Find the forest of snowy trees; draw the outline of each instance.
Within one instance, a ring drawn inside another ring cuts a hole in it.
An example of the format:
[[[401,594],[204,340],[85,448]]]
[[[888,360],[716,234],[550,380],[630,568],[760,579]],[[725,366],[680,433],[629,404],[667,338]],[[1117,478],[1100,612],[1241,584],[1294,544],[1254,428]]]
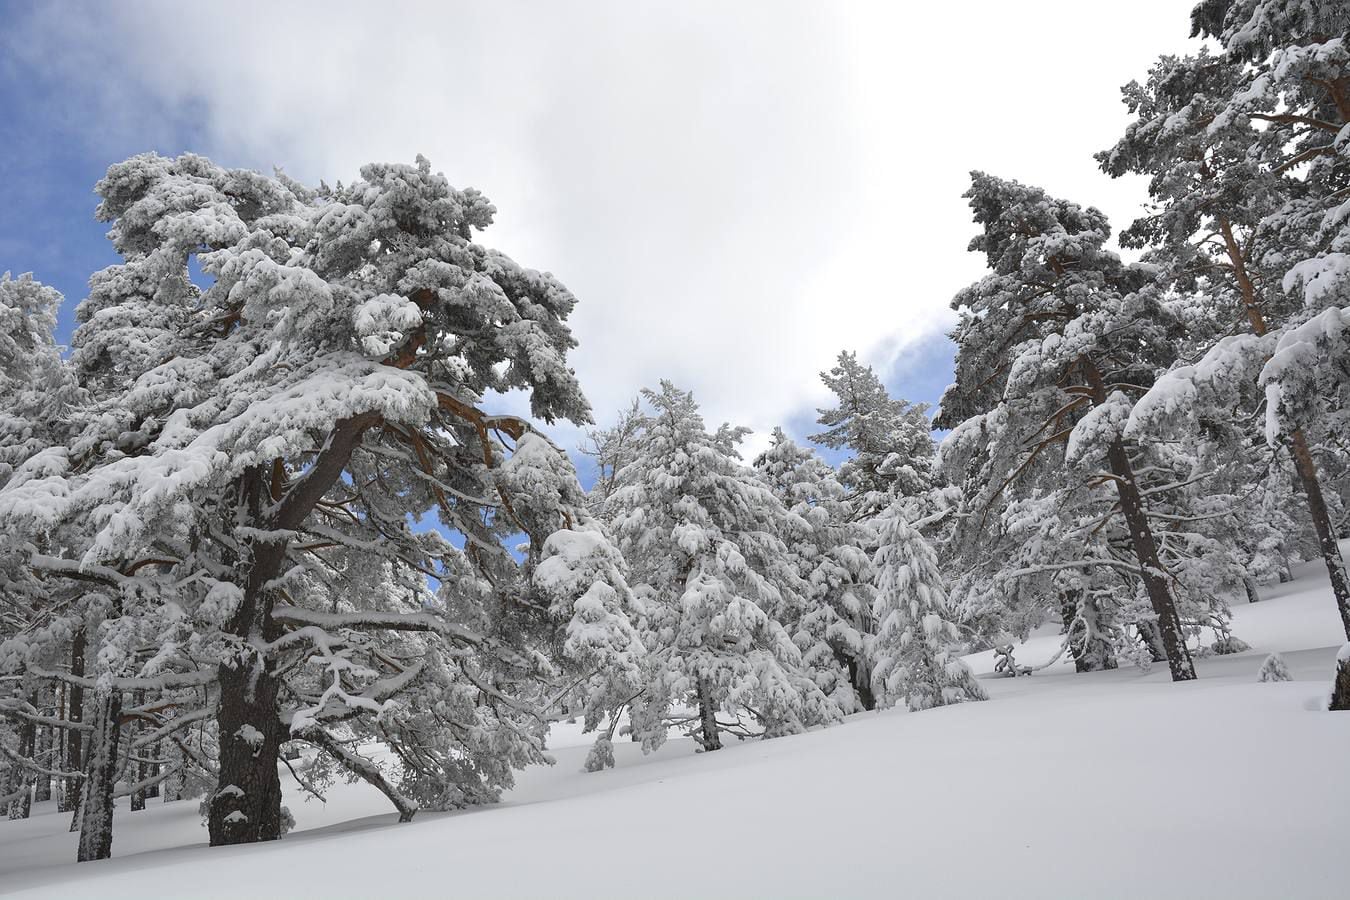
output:
[[[69,350],[54,338],[61,295],[29,275],[0,278],[0,804],[13,819],[54,798],[80,834],[79,860],[109,857],[115,799],[199,802],[213,846],[277,839],[289,828],[278,772],[306,747],[318,761],[296,779],[316,796],[336,779],[363,779],[387,796],[400,815],[493,802],[521,767],[544,762],[549,723],[577,718],[595,735],[587,769],[612,767],[617,739],[653,750],[676,732],[715,752],[731,740],[784,737],[892,706],[915,711],[987,698],[961,655],[1000,647],[1008,675],[1031,670],[1010,648],[1034,629],[1057,624],[1077,671],[1160,665],[1178,682],[1195,679],[1195,657],[1244,651],[1228,604],[1256,601],[1299,560],[1322,560],[1350,642],[1350,581],[1336,541],[1350,537],[1350,6],[1307,0],[1203,0],[1192,23],[1213,49],[1161,60],[1122,91],[1132,122],[1098,157],[1103,177],[1147,175],[1150,204],[1117,237],[1100,211],[1001,176],[974,172],[966,196],[987,274],[955,295],[955,374],[936,411],[891,395],[874,370],[847,351],[820,377],[833,396],[809,441],[845,459],[838,467],[778,429],[761,455],[742,457],[743,427],[707,424],[692,393],[663,380],[599,428],[568,361],[575,297],[558,281],[479,243],[496,210],[478,191],[456,189],[427,163],[366,165],[354,182],[314,187],[189,156],[140,155],[112,166],[95,188],[119,263],[92,275]],[[595,477],[588,491],[548,426],[562,419],[586,427]],[[1327,677],[1331,709],[1350,709],[1350,650]],[[528,398],[529,417],[493,413],[512,391]],[[1260,677],[1278,681],[1284,664],[1273,656]]]

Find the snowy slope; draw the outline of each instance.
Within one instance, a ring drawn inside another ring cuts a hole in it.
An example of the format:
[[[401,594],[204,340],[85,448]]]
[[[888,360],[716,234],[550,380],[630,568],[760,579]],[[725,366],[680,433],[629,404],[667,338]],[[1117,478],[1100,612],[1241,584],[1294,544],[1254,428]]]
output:
[[[424,814],[400,826],[383,798],[362,786],[339,787],[326,807],[290,796],[300,829],[277,844],[209,849],[193,803],[152,804],[144,813],[119,812],[113,860],[76,866],[65,817],[43,810],[29,822],[0,822],[0,893],[30,896],[358,897],[429,894],[474,897],[879,896],[954,897],[1342,897],[1350,895],[1343,836],[1350,823],[1350,715],[1321,712],[1341,631],[1323,574],[1306,565],[1295,582],[1268,591],[1262,604],[1237,606],[1235,633],[1253,645],[1252,653],[1198,661],[1199,682],[1172,686],[1164,668],[1075,675],[1060,666],[1016,680],[985,678],[993,702],[909,714],[898,711],[852,717],[842,726],[791,738],[735,745],[713,755],[694,755],[690,741],[676,741],[645,759],[634,744],[617,744],[618,769],[590,775],[580,771],[588,740],[568,731],[555,736],[556,767],[527,771],[503,805],[459,814]],[[1254,682],[1265,652],[1282,651],[1297,681],[1280,685]],[[1052,655],[1058,639],[1047,634],[1017,649],[1018,662],[1037,664]],[[979,672],[992,670],[992,660],[980,654],[971,659]]]

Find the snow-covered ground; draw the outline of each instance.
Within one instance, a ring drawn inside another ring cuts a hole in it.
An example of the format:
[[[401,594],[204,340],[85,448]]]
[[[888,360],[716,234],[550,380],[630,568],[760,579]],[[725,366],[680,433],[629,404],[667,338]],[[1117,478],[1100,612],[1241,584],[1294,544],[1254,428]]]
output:
[[[0,822],[0,893],[52,897],[375,897],[379,896],[642,897],[1225,897],[1350,897],[1345,838],[1350,820],[1350,713],[1322,712],[1341,631],[1323,571],[1305,564],[1295,582],[1269,589],[1261,604],[1236,606],[1234,633],[1253,645],[1248,654],[1199,660],[1199,682],[1172,685],[1163,666],[1076,676],[1066,664],[1018,679],[985,677],[993,701],[913,714],[897,711],[856,716],[840,727],[775,741],[744,743],[704,756],[683,739],[644,759],[633,744],[616,744],[617,769],[590,775],[580,771],[590,738],[564,729],[553,740],[557,766],[526,771],[502,805],[456,814],[423,813],[401,826],[383,797],[361,785],[337,787],[326,806],[289,794],[298,829],[276,844],[209,849],[193,802],[152,803],[143,813],[119,810],[112,861],[78,865],[66,817],[43,803],[30,821]],[[1296,681],[1257,684],[1259,663],[1271,651],[1282,652]],[[1017,648],[1018,663],[1037,664],[1051,657],[1059,639],[1047,633]],[[993,671],[989,653],[970,657],[981,674]]]

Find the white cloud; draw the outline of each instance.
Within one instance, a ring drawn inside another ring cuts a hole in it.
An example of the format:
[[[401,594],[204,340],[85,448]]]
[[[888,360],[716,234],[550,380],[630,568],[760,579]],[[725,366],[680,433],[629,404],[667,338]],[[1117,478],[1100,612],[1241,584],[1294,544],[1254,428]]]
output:
[[[554,271],[578,296],[576,368],[602,420],[640,387],[665,376],[695,390],[711,423],[730,418],[764,432],[823,400],[816,375],[841,348],[856,348],[884,369],[950,324],[947,301],[982,268],[964,249],[973,229],[961,195],[970,168],[981,168],[1101,206],[1124,226],[1143,197],[1141,184],[1113,182],[1097,172],[1090,153],[1111,143],[1126,121],[1117,90],[1160,53],[1185,47],[1188,3],[1148,0],[1120,8],[1129,14],[1104,22],[1096,5],[1056,0],[1021,3],[380,4],[230,4],[228,13],[183,3],[107,5],[78,20],[67,8],[37,13],[19,37],[29,60],[60,69],[75,96],[102,98],[90,108],[112,126],[161,135],[186,123],[202,137],[200,150],[227,164],[283,168],[304,180],[352,178],[361,163],[425,155],[457,185],[479,187],[499,206],[498,224],[483,237],[530,266]]]

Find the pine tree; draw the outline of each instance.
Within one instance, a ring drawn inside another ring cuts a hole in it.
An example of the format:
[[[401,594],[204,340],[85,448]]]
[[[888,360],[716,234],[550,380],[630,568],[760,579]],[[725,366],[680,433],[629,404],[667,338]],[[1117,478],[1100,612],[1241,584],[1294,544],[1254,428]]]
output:
[[[0,491],[0,521],[8,548],[28,546],[38,534],[63,533],[62,553],[24,553],[24,578],[95,584],[103,592],[103,626],[86,628],[100,670],[79,680],[86,691],[97,684],[85,781],[84,819],[107,819],[121,720],[151,715],[156,730],[130,740],[165,740],[189,722],[210,718],[215,786],[206,810],[212,844],[275,839],[285,827],[277,769],[282,742],[303,739],[319,748],[326,764],[375,784],[407,819],[419,805],[453,806],[492,800],[516,767],[543,760],[540,703],[555,674],[542,652],[557,624],[529,602],[525,575],[502,541],[524,531],[539,549],[567,521],[559,502],[555,522],[520,495],[502,464],[529,442],[530,422],[481,410],[487,392],[527,391],[536,418],[587,421],[588,409],[564,357],[574,344],[565,322],[576,301],[563,285],[473,241],[495,212],[479,193],[455,190],[427,164],[367,166],[351,186],[311,190],[282,177],[223,169],[198,156],[146,156],[113,166],[97,188],[121,263],[95,275],[80,309],[72,364],[86,398],[72,440],[25,460]],[[394,778],[349,746],[370,737],[388,743],[399,762]],[[57,644],[28,637],[4,656],[34,672]],[[464,535],[464,550],[408,524],[435,509],[444,529]],[[191,686],[206,702],[166,715],[153,709]],[[81,854],[107,855],[110,836],[95,828]],[[210,284],[199,289],[188,275],[195,257]],[[62,616],[46,626],[51,635],[70,621]],[[127,696],[145,690],[146,709]]]
[[[968,198],[983,232],[972,241],[971,249],[985,253],[992,273],[957,295],[952,304],[963,316],[953,336],[958,345],[956,383],[945,392],[937,425],[955,429],[944,445],[944,468],[962,474],[973,502],[984,507],[977,522],[1017,483],[1032,491],[1037,478],[1056,479],[1043,468],[1054,463],[1042,454],[1064,441],[1067,460],[1089,471],[1103,467],[1092,481],[1113,485],[1127,542],[1154,615],[1157,633],[1175,681],[1194,678],[1177,603],[1165,572],[1144,492],[1122,430],[1131,407],[1125,392],[1146,389],[1174,355],[1176,325],[1160,303],[1148,268],[1126,265],[1104,247],[1110,228],[1101,212],[1049,197],[1039,190],[975,172]],[[1085,557],[1064,567],[1098,565]]]
[[[878,694],[886,706],[903,699],[912,711],[962,702],[988,699],[987,695],[958,653],[958,633],[946,601],[946,595],[934,550],[916,529],[907,522],[905,512],[897,503],[881,518],[880,545],[874,560],[878,575],[874,615],[878,623],[875,645],[876,668],[874,678]]]
[[[780,500],[729,451],[740,430],[724,427],[709,434],[691,395],[664,381],[658,391],[643,390],[643,399],[651,407],[635,443],[633,459],[619,473],[606,510],[646,612],[642,637],[648,651],[643,693],[631,703],[632,731],[649,751],[664,742],[669,726],[683,726],[707,752],[722,747],[722,734],[777,736],[839,719],[840,709],[815,684],[784,624],[801,614],[804,587],[782,538],[794,524]]]
[[[852,450],[853,457],[841,464],[839,478],[850,491],[858,518],[872,517],[887,507],[894,496],[920,496],[932,487],[933,444],[925,406],[891,398],[872,368],[859,362],[855,353],[844,351],[831,371],[821,373],[822,382],[837,396],[838,407],[818,410],[820,424],[827,429],[810,437],[811,441],[831,448]]]
[[[772,446],[754,460],[754,467],[787,509],[800,520],[784,539],[806,584],[802,614],[792,625],[793,637],[818,685],[846,713],[875,708],[870,645],[874,630],[871,612],[874,593],[872,565],[865,548],[876,541],[870,525],[855,521],[846,491],[831,468],[813,452],[797,445],[780,429],[774,429]]]
[[[1290,263],[1310,251],[1301,249],[1314,177],[1302,182],[1294,173],[1299,165],[1311,162],[1316,171],[1330,151],[1329,137],[1289,131],[1300,115],[1276,111],[1276,107],[1307,95],[1306,86],[1265,66],[1248,64],[1245,49],[1236,54],[1164,57],[1153,67],[1145,84],[1132,83],[1124,88],[1125,101],[1135,118],[1116,147],[1097,155],[1104,169],[1113,175],[1135,172],[1149,175],[1155,208],[1121,236],[1123,245],[1150,248],[1147,258],[1197,308],[1190,321],[1197,356],[1212,351],[1198,367],[1184,367],[1160,383],[1141,405],[1151,418],[1135,415],[1134,432],[1176,430],[1179,420],[1226,424],[1230,433],[1241,429],[1224,418],[1247,419],[1243,413],[1265,399],[1254,391],[1257,370],[1275,348],[1271,340],[1285,327],[1304,318],[1294,293],[1279,290]],[[1350,591],[1316,461],[1316,438],[1326,412],[1297,405],[1283,430],[1347,631],[1350,637]],[[1256,5],[1232,4],[1227,25],[1219,26],[1197,9],[1197,19],[1250,49],[1249,39],[1267,42],[1235,24],[1244,15],[1256,16]],[[1316,63],[1301,62],[1293,52],[1285,66],[1302,70],[1294,78],[1344,78],[1344,63],[1335,63],[1339,50]],[[1302,117],[1307,123],[1334,111],[1315,103]],[[1241,322],[1253,339],[1221,339]],[[1231,464],[1241,469],[1251,457],[1239,450]],[[1271,82],[1299,85],[1284,92]],[[1338,72],[1320,71],[1327,64],[1341,66]],[[1258,17],[1268,24],[1273,7]]]
[[[550,617],[557,625],[549,657],[560,667],[561,689],[554,692],[550,705],[561,705],[570,714],[580,711],[585,731],[597,730],[607,718],[610,725],[599,734],[587,762],[588,771],[614,766],[611,740],[625,709],[642,690],[645,648],[636,626],[644,610],[630,587],[628,565],[601,522],[586,513],[582,490],[565,456],[539,435],[526,435],[507,466],[515,495],[537,507],[529,518],[537,521],[541,506],[554,508],[548,522],[561,515],[569,520],[567,528],[553,531],[544,541],[530,575],[532,585],[549,606]],[[521,468],[528,466],[533,474],[521,478]]]

